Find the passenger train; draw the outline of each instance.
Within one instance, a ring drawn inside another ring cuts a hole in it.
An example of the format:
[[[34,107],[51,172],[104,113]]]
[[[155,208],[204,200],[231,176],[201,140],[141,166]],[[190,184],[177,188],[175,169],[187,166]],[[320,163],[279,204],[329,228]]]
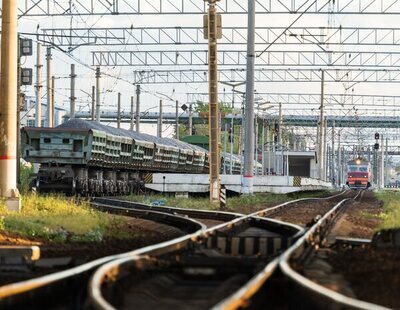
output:
[[[365,189],[371,187],[371,164],[367,161],[360,157],[359,157],[347,163],[347,179],[346,184],[352,189]]]
[[[84,195],[100,195],[125,194],[133,191],[142,181],[148,173],[160,172],[179,173],[209,173],[209,156],[208,151],[200,147],[177,140],[168,138],[159,138],[146,134],[107,126],[97,122],[72,119],[54,128],[46,128],[24,127],[21,131],[21,149],[23,158],[32,163],[37,163],[41,165],[34,185],[40,191],[61,191],[73,194],[78,193]],[[230,171],[234,174],[241,174],[241,158],[234,155],[231,162],[231,155],[221,153],[221,170]],[[261,165],[256,164],[258,170],[262,169]]]

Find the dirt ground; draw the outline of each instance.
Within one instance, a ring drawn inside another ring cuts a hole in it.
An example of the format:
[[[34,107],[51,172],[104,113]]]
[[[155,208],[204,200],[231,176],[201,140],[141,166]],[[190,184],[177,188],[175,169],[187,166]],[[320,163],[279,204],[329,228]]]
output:
[[[331,199],[326,200],[308,201],[303,202],[295,203],[283,208],[271,212],[267,214],[267,217],[273,218],[281,221],[288,222],[302,226],[311,226],[315,221],[317,219],[322,216],[337,204],[337,203],[345,198],[355,196],[356,192],[351,192]]]
[[[337,223],[331,233],[339,236],[357,238],[362,238],[371,239],[375,231],[379,226],[381,222],[379,216],[383,211],[383,203],[374,197],[374,193],[366,190],[360,200],[355,201],[348,205],[343,215]]]
[[[357,247],[336,244],[329,248],[321,249],[322,255],[318,254],[305,270],[305,274],[317,275],[313,280],[348,296],[387,307],[400,309],[400,299],[397,294],[400,290],[400,249],[376,249],[369,245]],[[371,239],[374,233],[378,228],[381,221],[378,216],[383,210],[381,201],[377,200],[372,192],[365,191],[361,199],[348,204],[344,213],[330,234],[334,236]],[[326,266],[320,270],[316,266]]]
[[[400,300],[399,296],[400,288],[400,249],[377,249],[357,247],[358,248],[340,247],[334,248],[334,254],[329,256],[327,260],[335,272],[340,272],[349,284],[357,299],[359,299],[392,308],[400,309]]]

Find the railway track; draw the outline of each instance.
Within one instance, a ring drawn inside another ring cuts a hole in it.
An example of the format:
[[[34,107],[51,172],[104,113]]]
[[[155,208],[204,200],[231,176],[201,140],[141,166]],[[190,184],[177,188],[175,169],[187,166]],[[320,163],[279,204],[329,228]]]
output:
[[[41,308],[56,308],[66,309],[77,308],[84,303],[86,296],[86,284],[91,273],[98,267],[107,262],[136,252],[132,251],[127,253],[107,256],[69,269],[27,280],[1,286],[0,289],[0,308],[25,308],[29,306],[30,309]],[[185,236],[203,231],[207,226],[195,220],[175,214],[163,213],[152,210],[142,210],[102,204],[96,204],[94,207],[110,213],[139,218],[143,221],[155,222],[161,224],[166,234],[166,227],[170,227],[174,234],[181,235],[174,240],[185,239]],[[152,248],[152,245],[137,251],[137,254]],[[174,245],[172,241],[167,241],[160,244],[167,245]]]
[[[161,256],[156,257],[150,253],[145,257],[141,256],[122,259],[105,265],[96,271],[90,284],[90,296],[91,302],[97,309],[128,308],[134,305],[140,305],[140,308],[170,308],[184,305],[191,309],[201,309],[213,307],[234,308],[246,304],[274,272],[278,264],[277,253],[273,251],[268,256],[268,250],[261,253],[259,241],[265,233],[269,234],[268,228],[263,231],[258,227],[240,227],[244,224],[243,219],[247,219],[246,225],[255,220],[259,223],[265,222],[266,227],[272,223],[281,223],[278,225],[288,225],[278,221],[260,217],[265,215],[274,210],[289,208],[295,203],[336,199],[346,193],[342,193],[325,199],[313,198],[300,199],[254,213],[236,220],[235,229],[227,242],[226,233],[221,234],[220,229],[228,229],[233,223],[222,225],[206,230],[204,238],[191,247]],[[241,252],[237,251],[233,253],[225,250],[231,248],[233,239],[246,238]],[[267,247],[273,248],[276,242],[282,251],[288,246],[288,242],[282,243],[281,235],[271,236],[274,242],[268,242]],[[117,292],[127,292],[125,297]],[[301,227],[293,226],[298,228],[298,233],[302,231]],[[205,249],[209,254],[204,257]],[[179,288],[177,293],[173,288]],[[217,235],[212,239],[210,235]],[[191,300],[186,300],[189,295]]]
[[[196,236],[191,236],[187,243],[182,243],[174,249],[159,249],[134,257],[127,257],[107,263],[95,272],[90,283],[89,291],[91,304],[97,309],[124,308],[129,308],[134,305],[139,308],[163,308],[184,307],[192,309],[201,309],[210,308],[237,291],[263,269],[291,244],[292,240],[302,231],[300,227],[274,220],[248,215],[208,229]]]
[[[279,267],[285,279],[285,284],[286,290],[284,296],[280,296],[287,302],[279,304],[279,307],[295,307],[301,309],[319,308],[330,309],[388,309],[378,305],[357,299],[357,297],[349,292],[347,287],[340,287],[344,280],[338,275],[331,275],[327,278],[323,278],[322,274],[330,269],[328,265],[316,257],[325,257],[326,245],[332,245],[334,238],[331,233],[333,229],[343,214],[350,205],[362,199],[365,191],[360,191],[353,199],[347,198],[341,201],[321,218],[317,223],[308,230],[306,234],[302,237],[282,255],[279,260]],[[339,240],[341,244],[345,243],[352,247],[359,247],[370,243],[366,240],[352,239],[347,239],[343,238]],[[313,270],[309,265],[312,265],[317,268]],[[320,280],[314,281],[311,278]]]
[[[286,222],[294,223],[303,227],[310,227],[322,216],[330,210],[339,202],[345,198],[354,198],[358,192],[352,191],[345,191],[338,194],[324,198],[314,198],[301,200],[288,206],[279,206],[268,209],[266,211],[258,215],[280,220]]]
[[[185,216],[191,218],[200,222],[209,227],[215,226],[232,220],[243,216],[243,214],[228,212],[219,211],[201,210],[181,208],[164,206],[155,206],[134,202],[113,198],[98,197],[93,199],[93,203],[94,207],[97,203],[119,206],[129,209],[145,210],[149,210],[159,212],[171,214],[175,214]]]
[[[147,217],[154,211],[157,218],[170,225],[172,217],[178,219],[178,227],[183,228],[185,220],[189,220],[198,230],[170,241],[118,255],[106,257],[68,270],[6,286],[0,287],[0,306],[15,308],[28,305],[32,308],[39,308],[47,305],[68,308],[78,308],[85,302],[89,278],[94,273],[90,284],[89,295],[90,302],[95,308],[106,309],[111,306],[116,299],[125,302],[128,306],[133,303],[159,306],[163,305],[152,300],[150,296],[164,297],[163,302],[169,305],[177,305],[188,292],[192,299],[184,302],[194,308],[212,307],[233,308],[252,303],[254,298],[259,296],[268,280],[272,278],[279,264],[279,255],[305,232],[300,226],[262,217],[272,211],[288,207],[299,202],[322,201],[328,199],[335,199],[347,193],[343,193],[327,198],[305,198],[292,201],[245,216],[233,213],[191,210],[175,208],[150,206],[115,199],[99,198],[92,203],[94,207],[110,212],[126,215]],[[125,286],[130,291],[129,300],[114,293],[120,288]],[[180,288],[180,292],[169,292],[174,285]],[[199,221],[187,218],[188,217],[199,219]],[[160,281],[152,281],[155,277]],[[210,293],[209,287],[213,288]]]

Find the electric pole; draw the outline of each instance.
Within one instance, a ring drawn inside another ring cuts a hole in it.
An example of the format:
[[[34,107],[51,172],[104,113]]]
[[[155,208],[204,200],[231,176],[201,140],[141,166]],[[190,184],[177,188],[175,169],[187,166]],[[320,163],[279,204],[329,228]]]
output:
[[[178,141],[179,139],[179,102],[180,101],[176,100],[176,116],[175,125],[176,133],[175,137]]]
[[[134,118],[135,120],[134,115],[134,96],[131,96],[131,115],[130,130],[133,131],[134,129]]]
[[[96,122],[99,122],[100,124],[100,77],[101,79],[100,67],[97,67],[96,70]]]
[[[35,122],[35,126],[37,127],[41,127],[42,111],[41,98],[42,82],[41,84],[42,74],[42,68],[43,66],[41,62],[41,46],[40,42],[37,42],[37,50],[36,71],[36,83],[35,87],[36,93],[36,105]]]
[[[249,194],[253,193],[254,173],[253,169],[254,165],[254,91],[254,83],[255,55],[255,0],[248,0],[248,27],[247,32],[247,57],[246,80],[246,100],[245,111],[244,158],[243,183],[243,188],[242,192],[245,194]]]
[[[193,118],[192,103],[190,103],[189,106],[189,136],[191,136],[193,132]]]
[[[75,65],[73,64],[71,64],[71,72],[70,76],[71,80],[70,101],[70,119],[76,118],[75,117],[75,99],[76,101],[75,92],[75,80],[76,76],[75,71]]]
[[[162,126],[163,122],[162,115],[162,100],[160,100],[159,103],[159,114],[157,130],[157,137],[161,138],[162,136]]]
[[[220,170],[219,141],[219,136],[220,132],[219,127],[219,115],[218,92],[218,82],[217,59],[217,40],[219,36],[218,30],[218,20],[220,20],[220,15],[218,16],[216,12],[216,2],[220,0],[208,0],[208,13],[207,18],[205,15],[205,21],[204,26],[206,26],[207,31],[204,32],[208,40],[208,63],[209,85],[209,139],[210,163],[209,167],[210,177],[210,204],[219,208],[220,204],[219,198],[220,184],[219,176]]]
[[[331,177],[332,185],[335,186],[336,184],[336,171],[335,158],[336,160],[335,151],[335,121],[333,121],[332,124],[332,144],[331,163]]]
[[[91,105],[92,103],[91,108],[91,120],[94,121],[96,116],[96,87],[94,86],[92,86],[92,94],[91,98],[92,100]]]
[[[384,139],[382,134],[381,137],[381,146],[380,163],[380,167],[379,184],[379,188],[383,189],[384,187],[384,161]]]
[[[319,179],[323,180],[324,178],[324,153],[325,135],[324,137],[325,130],[325,126],[324,105],[324,71],[322,71],[321,74],[321,97],[320,116],[319,137],[318,142],[319,140],[318,147],[318,166],[319,176],[318,174]]]
[[[118,93],[117,110],[117,128],[120,128],[121,122],[121,93]]]
[[[50,126],[48,127],[54,127],[55,123],[54,116],[55,118],[55,76],[52,76],[51,79],[51,98],[50,103],[51,101],[50,110],[51,118],[51,122],[49,122]]]
[[[46,60],[46,77],[47,97],[47,127],[52,127],[53,121],[53,117],[51,105],[52,101],[51,94],[52,90],[51,83],[52,85],[51,76],[51,59],[52,61],[51,47],[47,47]]]
[[[141,89],[140,84],[137,84],[136,87],[136,121],[136,131],[139,132],[140,132],[140,97]]]
[[[17,129],[17,109],[20,109],[17,105],[17,78],[18,68],[17,63],[18,53],[17,16],[17,1],[2,0],[2,25],[1,48],[1,64],[0,101],[0,111],[1,109],[0,120],[2,134],[6,139],[0,139],[0,193],[1,197],[5,198],[5,205],[9,210],[20,211],[20,198],[17,186],[17,172],[16,168],[17,162]]]

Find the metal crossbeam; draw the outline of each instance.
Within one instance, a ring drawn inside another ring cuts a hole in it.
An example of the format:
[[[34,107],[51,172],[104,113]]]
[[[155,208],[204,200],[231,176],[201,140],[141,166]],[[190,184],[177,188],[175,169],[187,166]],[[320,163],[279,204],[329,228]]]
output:
[[[392,109],[400,106],[400,96],[365,95],[339,94],[325,94],[324,99],[326,108],[336,106],[342,108],[349,108],[357,107],[377,109],[385,108],[386,109]],[[294,105],[298,109],[299,105],[300,107],[319,106],[321,103],[321,94],[293,93],[269,93],[257,92],[256,95],[262,97],[263,101],[272,104],[282,103],[283,108]],[[194,103],[198,101],[204,102],[208,101],[208,93],[186,93],[187,101]],[[232,94],[229,89],[225,92],[219,92],[219,101],[228,103],[232,102]],[[242,103],[242,95],[238,93],[235,93],[235,103]]]
[[[55,16],[65,16],[112,15],[150,15],[193,14],[206,14],[205,5],[203,1],[195,0],[116,0],[111,1],[99,0],[87,0],[83,1],[79,0],[64,1],[54,0],[19,0],[19,12],[20,16],[32,17]],[[337,0],[331,5],[325,0],[320,0],[310,7],[306,13],[311,14],[400,14],[400,0]],[[311,1],[307,0],[256,0],[256,13],[261,14],[268,14],[303,13],[309,6]],[[247,7],[242,0],[222,0],[217,5],[218,11],[227,14],[243,14],[247,13]]]
[[[398,128],[400,123],[400,117],[376,116],[328,116],[327,119],[328,127],[332,126],[332,121],[335,121],[335,127],[361,128]],[[283,117],[284,124],[288,126],[294,126],[315,127],[315,125],[318,121],[318,115],[293,115],[285,114]],[[158,112],[152,112],[150,113],[143,113],[141,117],[141,122],[146,123],[155,123],[159,117]],[[117,112],[104,111],[101,116],[102,121],[117,121]],[[174,112],[165,112],[162,117],[165,123],[175,123],[176,116]],[[197,113],[193,113],[193,119],[194,123],[204,123],[208,121],[207,117],[202,116]],[[230,121],[232,116],[236,124],[241,124],[242,119],[242,115],[233,115],[227,114],[225,117],[225,121]],[[130,122],[131,117],[130,112],[125,112],[121,111],[121,122]],[[76,112],[76,118],[91,119],[91,114],[87,112]],[[267,115],[266,118],[268,122],[275,122],[277,117],[276,115]],[[180,116],[180,120],[182,123],[188,120],[188,114],[184,114]]]
[[[111,45],[117,46],[140,45],[206,45],[203,28],[197,27],[136,27],[134,28],[64,28],[42,29],[41,40],[62,47],[74,47],[82,45],[92,45],[96,46]],[[365,46],[376,45],[391,46],[400,44],[400,28],[370,28],[338,27],[331,28],[323,27],[293,27],[280,37],[285,28],[281,27],[256,27],[256,45],[269,44],[277,40],[274,44],[297,45],[297,44],[312,45],[318,44],[322,45]],[[247,43],[247,27],[223,27],[223,38],[217,44],[226,45],[230,44],[243,45]]]
[[[150,84],[167,84],[190,83],[208,83],[207,70],[154,70],[133,71],[133,83]],[[325,68],[325,82],[360,83],[360,82],[385,83],[400,83],[400,70],[371,70],[365,69],[361,70]],[[321,69],[299,69],[295,68],[285,69],[274,69],[256,68],[255,73],[255,82],[321,82]],[[222,69],[220,68],[218,72],[219,75],[218,80],[221,82],[229,82],[233,83],[240,82],[244,82],[246,78],[246,73],[244,69]]]
[[[328,52],[318,51],[268,51],[256,58],[256,66],[280,66],[293,67],[297,66],[308,67],[312,66],[327,67],[378,68],[392,68],[400,67],[400,52],[370,52],[356,51],[350,52],[332,51]],[[95,66],[158,66],[206,66],[208,62],[208,51],[92,51],[92,65]],[[246,51],[226,50],[218,52],[218,64],[224,66],[245,66],[247,56]],[[255,52],[258,55],[262,52]]]

